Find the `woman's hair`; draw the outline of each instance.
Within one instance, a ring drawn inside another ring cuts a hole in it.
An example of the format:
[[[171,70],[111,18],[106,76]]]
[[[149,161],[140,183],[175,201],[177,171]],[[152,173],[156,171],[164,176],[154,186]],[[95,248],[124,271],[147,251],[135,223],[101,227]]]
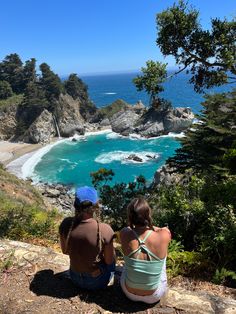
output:
[[[152,229],[153,229],[151,214],[151,209],[148,204],[146,200],[142,197],[137,197],[132,200],[129,204],[127,208],[128,212],[128,216],[129,226],[133,229],[135,225],[142,226],[146,226]]]
[[[74,228],[78,226],[82,220],[83,216],[84,213],[91,214],[95,213],[96,214],[97,228],[97,245],[99,249],[99,251],[96,257],[96,261],[99,261],[99,256],[102,250],[102,243],[103,245],[102,238],[100,228],[100,208],[98,203],[94,204],[94,205],[89,201],[78,202],[76,199],[74,203],[75,213],[71,225],[66,238],[66,242],[65,246],[66,248],[66,252],[68,249],[68,245],[71,233],[72,232]]]

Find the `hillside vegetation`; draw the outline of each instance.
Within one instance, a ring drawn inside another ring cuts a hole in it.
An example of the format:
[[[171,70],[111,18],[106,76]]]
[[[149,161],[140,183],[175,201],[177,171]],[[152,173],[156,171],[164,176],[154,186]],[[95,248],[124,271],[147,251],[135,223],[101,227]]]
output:
[[[4,170],[2,166],[0,168],[0,237],[4,237],[16,240],[25,240],[37,243],[37,239],[44,239],[44,244],[57,241],[57,223],[61,220],[61,216],[54,210],[49,209],[46,205],[40,193],[28,182],[19,179]]]

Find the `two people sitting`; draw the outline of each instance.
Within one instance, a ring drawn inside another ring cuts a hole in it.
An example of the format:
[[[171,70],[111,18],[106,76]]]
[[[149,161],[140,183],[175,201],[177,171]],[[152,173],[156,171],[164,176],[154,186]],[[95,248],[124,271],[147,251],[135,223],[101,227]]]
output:
[[[99,202],[97,191],[91,187],[81,187],[76,190],[75,200],[74,205],[75,209],[75,213],[74,217],[65,218],[60,225],[59,230],[62,252],[69,255],[70,259],[70,275],[71,279],[79,288],[83,288],[91,290],[105,288],[114,274],[115,268],[115,251],[113,245],[114,232],[108,224],[101,223],[99,217]],[[121,288],[126,296],[133,301],[140,301],[151,304],[159,301],[162,296],[166,291],[167,287],[166,266],[166,260],[168,245],[171,239],[170,231],[166,228],[159,228],[152,225],[151,209],[145,199],[141,198],[135,198],[128,206],[128,220],[129,226],[120,231],[121,244],[124,255],[125,266],[120,279]]]

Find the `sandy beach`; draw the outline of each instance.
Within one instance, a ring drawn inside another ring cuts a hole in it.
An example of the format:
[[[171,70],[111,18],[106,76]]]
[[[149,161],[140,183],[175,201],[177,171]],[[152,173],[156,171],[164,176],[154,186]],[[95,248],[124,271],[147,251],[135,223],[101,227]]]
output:
[[[0,141],[0,163],[4,165],[5,166],[12,161],[26,154],[34,151],[44,146],[41,144],[36,144],[20,143],[16,143],[5,141]]]

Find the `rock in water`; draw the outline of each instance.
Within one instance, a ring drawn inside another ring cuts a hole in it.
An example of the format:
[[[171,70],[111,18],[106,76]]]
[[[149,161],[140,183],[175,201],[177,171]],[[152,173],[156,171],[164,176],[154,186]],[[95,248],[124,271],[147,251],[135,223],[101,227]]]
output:
[[[127,158],[128,160],[132,160],[138,162],[143,162],[142,158],[141,158],[138,156],[134,154],[130,154]]]

